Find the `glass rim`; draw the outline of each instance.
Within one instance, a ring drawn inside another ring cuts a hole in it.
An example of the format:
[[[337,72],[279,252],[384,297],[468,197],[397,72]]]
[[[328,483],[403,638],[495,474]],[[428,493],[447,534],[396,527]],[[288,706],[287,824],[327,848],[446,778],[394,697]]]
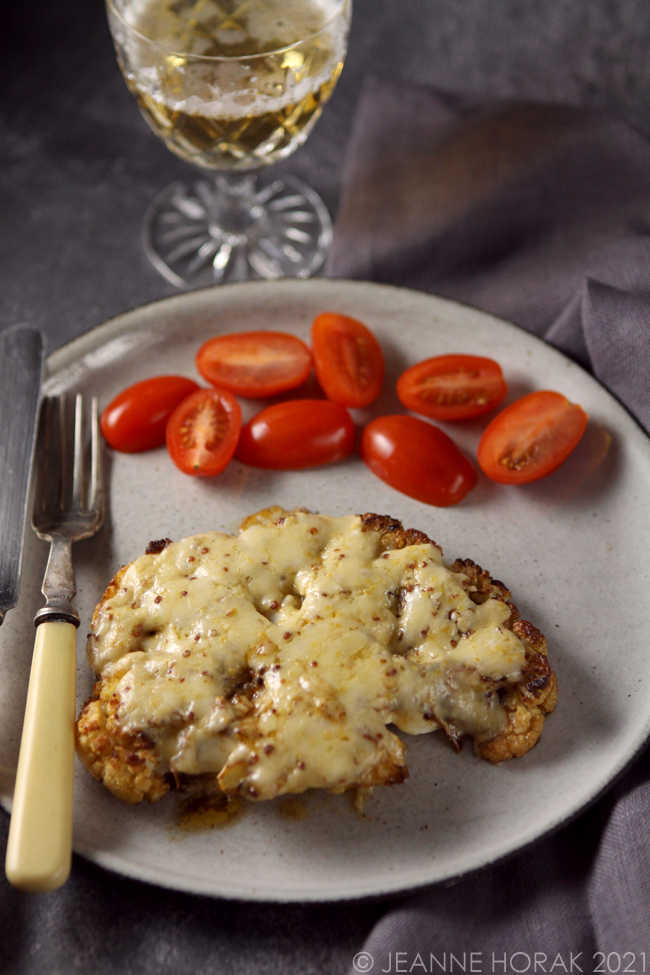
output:
[[[107,7],[128,30],[150,44],[157,46],[171,55],[199,61],[226,62],[243,62],[284,53],[293,50],[311,39],[316,37],[328,27],[339,17],[346,7],[351,7],[353,0],[340,0],[339,10],[329,18],[319,29],[308,34],[293,43],[268,51],[247,55],[209,55],[195,54],[172,48],[159,41],[153,40],[126,21],[120,11],[116,8],[115,0],[105,0]]]

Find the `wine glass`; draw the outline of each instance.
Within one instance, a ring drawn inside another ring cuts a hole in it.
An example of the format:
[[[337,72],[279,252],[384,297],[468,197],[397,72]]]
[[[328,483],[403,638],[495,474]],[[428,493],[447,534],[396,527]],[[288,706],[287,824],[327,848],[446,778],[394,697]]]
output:
[[[292,153],[308,136],[338,80],[346,53],[352,0],[107,0],[109,23],[122,73],[148,124],[174,154],[209,172],[191,182],[176,181],[156,196],[144,219],[143,244],[150,261],[171,283],[182,288],[253,278],[309,277],[321,266],[331,240],[331,219],[319,195],[294,176],[267,173],[267,168]]]

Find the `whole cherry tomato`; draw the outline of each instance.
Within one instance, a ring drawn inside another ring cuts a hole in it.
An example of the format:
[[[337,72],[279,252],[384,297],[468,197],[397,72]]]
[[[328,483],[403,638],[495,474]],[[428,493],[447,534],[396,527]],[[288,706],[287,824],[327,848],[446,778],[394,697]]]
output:
[[[470,461],[443,431],[421,419],[405,415],[385,415],[371,421],[364,429],[361,441],[361,457],[376,475],[398,491],[425,503],[438,506],[448,506],[458,503],[477,483],[477,473]]]
[[[297,469],[330,463],[348,456],[354,449],[354,424],[346,409],[339,404],[326,400],[288,400],[268,407],[258,414],[242,428],[236,455],[238,460],[253,467],[282,470]]]
[[[199,389],[176,407],[167,424],[166,440],[169,453],[176,466],[184,473],[209,477],[220,473],[233,457],[241,429],[241,409],[235,398],[227,390]]]
[[[492,359],[469,355],[454,354],[433,357],[416,364],[402,373],[397,382],[397,394],[402,404],[412,411],[437,420],[450,421],[469,419],[487,412],[500,404],[506,395],[507,389],[500,365]]]
[[[261,398],[272,396],[300,386],[306,381],[312,369],[312,356],[307,346],[297,337],[287,333],[268,331],[253,331],[226,334],[213,337],[203,344],[196,356],[196,363],[199,373],[210,383],[244,397]]]
[[[536,391],[525,396],[507,407],[492,420],[483,433],[478,448],[478,460],[482,469],[492,480],[507,484],[524,484],[543,478],[558,468],[578,444],[586,428],[588,416],[579,405],[571,403],[565,396],[553,391]]]
[[[178,404],[199,387],[193,380],[178,375],[163,375],[138,382],[120,392],[102,412],[100,426],[102,434],[113,449],[124,452],[141,452],[161,446],[165,443],[165,431],[169,417]]]
[[[312,350],[317,378],[328,398],[347,407],[365,407],[377,398],[382,388],[384,373],[384,360],[381,348],[376,338],[368,328],[357,320],[336,313],[323,313],[315,319],[312,326]]]

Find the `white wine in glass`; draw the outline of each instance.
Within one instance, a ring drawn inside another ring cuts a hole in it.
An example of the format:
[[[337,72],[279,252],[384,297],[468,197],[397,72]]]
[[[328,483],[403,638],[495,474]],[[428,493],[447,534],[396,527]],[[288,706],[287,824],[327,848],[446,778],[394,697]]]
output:
[[[176,182],[159,193],[145,217],[144,247],[153,264],[175,285],[184,287],[251,278],[308,277],[321,266],[331,238],[331,220],[318,194],[294,177],[263,172],[271,165],[289,155],[304,142],[332,92],[343,67],[351,13],[351,0],[107,0],[109,21],[121,70],[149,125],[173,153],[211,173],[190,183]]]

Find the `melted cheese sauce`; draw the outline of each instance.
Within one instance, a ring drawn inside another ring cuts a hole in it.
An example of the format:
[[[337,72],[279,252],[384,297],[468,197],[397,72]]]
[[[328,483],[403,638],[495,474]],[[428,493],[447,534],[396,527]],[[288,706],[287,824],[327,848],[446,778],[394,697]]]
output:
[[[318,786],[335,792],[399,781],[406,777],[403,742],[387,728],[388,724],[415,735],[443,726],[451,733],[490,739],[504,727],[506,718],[496,690],[520,679],[526,653],[522,643],[505,625],[511,612],[503,601],[491,598],[479,606],[470,599],[466,578],[443,567],[440,550],[432,543],[384,553],[378,532],[364,531],[359,516],[337,518],[295,512],[278,525],[253,524],[236,536],[213,532],[187,538],[154,555],[142,556],[125,569],[120,590],[99,607],[88,646],[89,661],[98,675],[116,682],[119,721],[124,731],[145,734],[160,752],[160,773],[215,774],[225,792],[237,791],[259,800]]]

